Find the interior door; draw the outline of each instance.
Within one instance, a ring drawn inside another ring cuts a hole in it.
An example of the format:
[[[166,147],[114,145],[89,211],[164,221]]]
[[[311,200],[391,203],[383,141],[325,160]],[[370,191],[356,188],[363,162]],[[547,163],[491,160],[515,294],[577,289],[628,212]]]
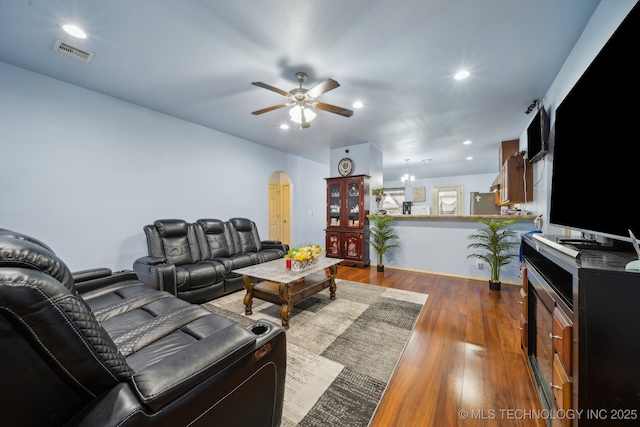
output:
[[[269,183],[268,206],[269,217],[268,222],[269,226],[268,231],[268,240],[281,240],[281,213],[280,186],[279,184]]]
[[[280,191],[281,203],[281,236],[280,240],[286,244],[291,244],[291,231],[290,227],[291,205],[291,184],[286,183],[281,185]]]

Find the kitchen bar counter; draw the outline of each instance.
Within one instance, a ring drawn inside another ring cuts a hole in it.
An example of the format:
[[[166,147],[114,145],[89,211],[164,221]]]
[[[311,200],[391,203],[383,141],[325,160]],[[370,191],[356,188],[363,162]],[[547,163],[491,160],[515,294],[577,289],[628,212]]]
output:
[[[519,241],[522,234],[535,230],[534,221],[537,215],[396,215],[392,215],[394,220],[391,224],[399,238],[397,242],[398,246],[384,256],[384,262],[386,266],[415,271],[469,278],[488,280],[490,269],[487,264],[478,269],[475,258],[467,258],[472,251],[467,247],[471,241],[468,236],[476,234],[483,225],[471,220],[475,218],[490,220],[518,219],[512,228],[516,233],[513,239]],[[503,283],[516,284],[520,282],[520,264],[517,258],[502,268],[501,279]]]
[[[408,220],[415,221],[419,220],[434,221],[470,221],[475,218],[489,220],[494,219],[494,220],[517,219],[520,221],[533,221],[538,215],[476,215],[472,216],[468,215],[391,215],[396,220]]]

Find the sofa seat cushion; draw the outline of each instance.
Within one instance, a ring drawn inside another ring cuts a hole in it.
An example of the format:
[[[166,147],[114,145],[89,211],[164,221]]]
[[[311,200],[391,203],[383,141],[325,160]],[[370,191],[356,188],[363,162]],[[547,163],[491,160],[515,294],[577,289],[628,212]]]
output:
[[[241,254],[233,255],[228,258],[232,264],[232,270],[238,269],[254,265],[260,262],[257,254],[253,253],[247,253]]]
[[[230,272],[235,268],[233,261],[227,257],[223,258],[217,258],[201,261],[204,263],[210,262],[223,264],[225,273],[225,278],[229,276]]]
[[[152,290],[136,281],[128,281],[114,286],[86,293],[83,297],[94,313],[106,313],[100,324],[110,336],[131,367],[136,372],[181,351],[199,341],[226,329],[229,335],[230,329],[239,328],[234,334],[255,339],[254,334],[247,334],[246,329],[223,317],[211,315],[209,311],[180,299],[172,297],[169,293]],[[222,342],[218,345],[223,348],[228,344]]]
[[[194,345],[202,340],[216,341],[216,347],[220,349],[231,348],[238,350],[237,341],[227,339],[229,334],[242,339],[244,345],[253,345],[256,339],[255,335],[240,325],[220,316],[212,316],[209,311],[200,317],[147,345],[126,357],[127,362],[135,372],[139,371],[159,361],[165,360],[169,356],[177,354],[189,347]],[[202,308],[200,310],[208,311]]]
[[[100,292],[100,295],[89,295],[88,303],[91,308],[94,315],[98,321],[103,322],[114,317],[133,311],[159,299],[168,298],[172,296],[169,292],[161,292],[150,288],[138,282],[134,282],[130,286],[123,288],[119,287],[112,292],[106,293]]]
[[[191,264],[187,264],[176,266],[177,286],[178,290],[191,290],[209,286],[213,284],[222,282],[225,277],[225,268],[223,264],[209,261]]]
[[[151,298],[145,303],[141,305],[136,304],[137,300],[148,296],[144,291],[145,285],[140,286],[132,286],[128,298],[122,298],[120,304],[114,303],[107,305],[98,304],[108,300],[104,295],[97,298],[92,298],[87,301],[93,312],[100,314],[106,312],[99,320],[102,326],[111,337],[115,341],[128,334],[133,330],[141,328],[148,324],[157,318],[191,305],[190,303],[181,299],[171,298],[171,294],[167,292],[153,291],[159,294],[159,298]],[[135,291],[139,291],[134,297],[131,293]],[[118,293],[114,293],[115,298],[119,297]],[[113,309],[113,313],[108,312]]]

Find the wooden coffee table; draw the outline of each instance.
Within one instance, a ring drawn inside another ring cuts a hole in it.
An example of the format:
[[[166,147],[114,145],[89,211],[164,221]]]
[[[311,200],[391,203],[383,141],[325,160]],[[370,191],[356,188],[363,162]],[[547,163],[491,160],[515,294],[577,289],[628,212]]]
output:
[[[280,314],[282,321],[282,325],[285,329],[289,329],[289,318],[293,306],[328,287],[330,291],[330,299],[335,301],[336,285],[335,280],[338,265],[343,259],[320,257],[317,264],[300,271],[286,270],[284,258],[235,270],[232,272],[244,275],[244,286],[247,292],[244,298],[245,314],[249,315],[253,314],[252,307],[254,297],[263,300],[276,304],[281,304]],[[325,269],[329,269],[329,275],[326,275]]]

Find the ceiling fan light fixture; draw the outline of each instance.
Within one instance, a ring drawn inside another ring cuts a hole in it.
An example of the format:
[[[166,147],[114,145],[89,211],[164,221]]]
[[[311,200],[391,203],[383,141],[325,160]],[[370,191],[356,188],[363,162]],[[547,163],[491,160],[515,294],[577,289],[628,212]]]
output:
[[[302,88],[302,83],[308,78],[305,73],[300,72],[296,74],[296,78],[301,86],[288,92],[283,90],[261,82],[252,82],[251,84],[277,93],[287,98],[289,102],[276,105],[252,112],[253,115],[258,115],[286,107],[292,107],[289,111],[290,117],[293,122],[300,124],[301,129],[310,128],[310,123],[316,116],[315,109],[347,117],[351,117],[354,111],[326,103],[314,101],[317,97],[340,86],[338,82],[330,78],[309,89]]]
[[[301,124],[302,122],[302,114],[304,114],[305,120],[308,123],[312,121],[316,117],[316,113],[309,109],[302,107],[296,104],[289,112],[291,120],[296,123]]]

